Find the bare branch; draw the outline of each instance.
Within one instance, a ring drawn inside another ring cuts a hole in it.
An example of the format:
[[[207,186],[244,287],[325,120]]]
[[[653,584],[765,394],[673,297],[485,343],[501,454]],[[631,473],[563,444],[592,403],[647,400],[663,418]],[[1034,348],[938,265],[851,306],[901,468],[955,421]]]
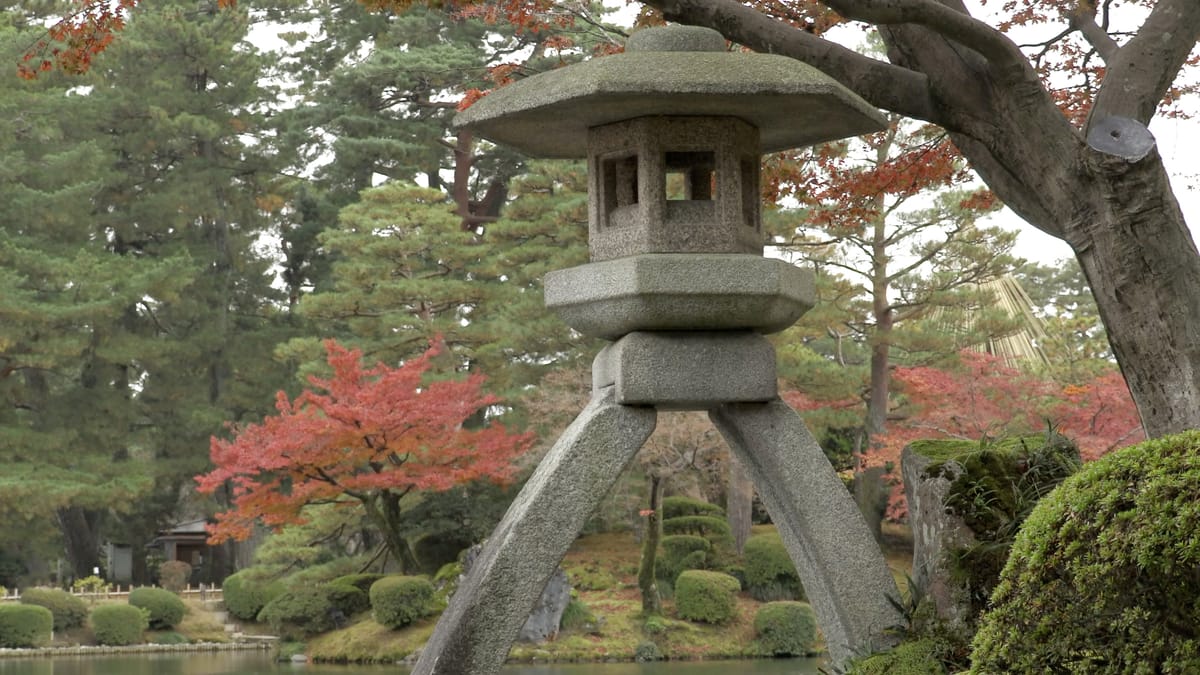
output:
[[[1200,39],[1200,3],[1195,0],[1159,0],[1137,34],[1108,60],[1109,68],[1096,99],[1091,119],[1097,120],[1112,116],[1127,117],[1148,125],[1162,99],[1170,88],[1190,53]]]
[[[840,82],[877,107],[913,118],[936,122],[934,107],[929,95],[928,79],[924,74],[864,56],[844,47],[783,23],[733,0],[644,0],[644,4],[659,9],[668,20],[713,28],[732,40],[760,52],[784,55],[812,65]]]

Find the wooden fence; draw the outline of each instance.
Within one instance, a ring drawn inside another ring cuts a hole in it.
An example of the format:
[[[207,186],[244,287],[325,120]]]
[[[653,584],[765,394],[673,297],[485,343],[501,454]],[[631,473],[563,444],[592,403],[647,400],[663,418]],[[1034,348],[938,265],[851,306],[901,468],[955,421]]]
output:
[[[90,600],[127,598],[134,586],[122,586],[118,584],[114,584],[101,591],[87,591],[71,590],[71,594],[77,597]],[[184,598],[203,601],[223,599],[221,586],[217,585],[211,585],[201,584],[194,588],[190,584],[183,590],[176,593]],[[13,589],[0,596],[0,602],[11,601],[19,601],[20,597],[19,590]]]

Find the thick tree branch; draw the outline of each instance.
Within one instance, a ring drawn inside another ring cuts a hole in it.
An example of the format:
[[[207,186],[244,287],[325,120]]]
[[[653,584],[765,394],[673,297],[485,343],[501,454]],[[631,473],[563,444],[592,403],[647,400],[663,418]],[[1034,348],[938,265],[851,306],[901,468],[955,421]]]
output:
[[[936,122],[934,108],[929,96],[927,77],[923,74],[867,57],[834,43],[785,24],[733,0],[644,0],[644,4],[659,9],[668,20],[713,28],[732,40],[760,52],[784,55],[811,65],[837,80],[876,107],[917,119]]]
[[[1066,15],[1072,29],[1078,31],[1096,51],[1106,63],[1110,63],[1120,48],[1116,41],[1095,21],[1095,8],[1091,7],[1089,12],[1089,7],[1081,2],[1074,11],[1070,11]]]
[[[1200,37],[1200,3],[1195,0],[1159,0],[1136,35],[1115,53],[1096,99],[1091,119],[1097,120],[1112,116],[1128,117],[1147,125]]]

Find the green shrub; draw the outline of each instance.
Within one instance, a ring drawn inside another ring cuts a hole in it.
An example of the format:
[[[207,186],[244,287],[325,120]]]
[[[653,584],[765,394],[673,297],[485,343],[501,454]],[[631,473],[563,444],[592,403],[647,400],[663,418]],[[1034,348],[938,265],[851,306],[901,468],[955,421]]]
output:
[[[665,658],[657,644],[651,641],[642,641],[636,646],[635,651],[634,660],[639,663],[659,661]]]
[[[130,605],[148,610],[149,614],[149,627],[156,630],[163,630],[173,628],[181,622],[186,611],[186,607],[182,600],[175,594],[164,589],[148,587],[143,587],[132,590],[129,595],[128,601]]]
[[[268,603],[283,592],[283,584],[266,576],[260,571],[250,568],[226,577],[222,585],[223,599],[226,610],[234,617],[245,620],[254,620]]]
[[[735,595],[741,587],[736,579],[728,575],[717,572],[694,570],[681,572],[674,585],[676,611],[681,618],[689,620],[716,624],[728,622],[734,615],[736,606]]]
[[[901,644],[889,651],[875,654],[853,661],[847,670],[847,675],[943,675],[947,672],[939,659],[939,651],[934,640],[925,639]]]
[[[720,506],[703,501],[680,496],[671,496],[662,499],[662,514],[664,520],[690,516],[714,516],[720,518],[725,517],[725,512]]]
[[[1191,431],[1118,451],[1086,466],[1037,504],[1020,530],[973,644],[973,673],[1019,672],[1166,673],[1200,672],[1200,641],[1196,640],[1200,616],[1200,536],[1200,432]]]
[[[754,619],[754,625],[761,654],[768,656],[805,656],[814,652],[817,641],[817,624],[815,615],[810,605],[806,603],[789,601],[767,603],[758,609]]]
[[[710,516],[684,516],[664,520],[663,525],[664,534],[673,535],[698,535],[715,542],[719,541],[732,540],[731,531],[727,522],[722,518]]]
[[[159,580],[163,588],[169,591],[176,592],[183,591],[186,587],[191,577],[192,571],[192,566],[184,561],[174,560],[161,563],[158,569],[158,574]]]
[[[88,607],[83,600],[63,590],[46,588],[34,588],[23,591],[19,602],[26,605],[34,605],[44,607],[52,613],[54,620],[53,627],[54,631],[63,631],[83,625],[88,615]]]
[[[298,639],[335,628],[334,616],[337,609],[332,597],[335,593],[327,586],[302,586],[289,589],[273,599],[261,610],[257,618],[261,622],[268,623],[277,634],[290,639]],[[349,586],[343,586],[339,588],[354,588]]]
[[[38,647],[47,645],[51,641],[54,619],[52,611],[43,606],[28,604],[2,604],[0,608],[0,647],[9,648]]]
[[[341,576],[331,580],[329,583],[334,584],[348,584],[353,586],[365,593],[369,593],[371,585],[386,575],[375,573],[356,573]]]
[[[423,577],[403,576],[387,576],[375,582],[370,588],[370,601],[375,621],[380,624],[394,629],[403,627],[428,614],[434,594],[434,589],[431,583]]]
[[[347,617],[363,612],[370,608],[368,593],[352,584],[335,581],[325,585],[324,589],[327,594],[332,605]]]
[[[745,575],[747,589],[751,596],[760,601],[767,602],[783,600],[801,600],[805,597],[798,573],[778,533],[772,532],[753,536],[748,539],[744,547]]]
[[[560,619],[559,630],[584,633],[595,633],[598,629],[600,622],[594,613],[580,600],[573,598],[564,609],[563,613]]]
[[[98,643],[104,645],[120,646],[141,643],[143,631],[147,629],[149,624],[148,612],[141,608],[126,604],[101,604],[93,610],[90,618],[93,632]]]
[[[700,536],[683,534],[664,536],[660,543],[663,552],[658,558],[656,564],[656,577],[665,581],[673,582],[680,572],[689,569],[703,569],[713,548],[712,544],[706,539]]]

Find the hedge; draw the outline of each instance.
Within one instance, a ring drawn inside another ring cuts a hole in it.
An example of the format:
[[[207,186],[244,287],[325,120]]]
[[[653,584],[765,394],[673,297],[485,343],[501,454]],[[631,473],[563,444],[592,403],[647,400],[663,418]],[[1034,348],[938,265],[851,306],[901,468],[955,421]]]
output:
[[[725,517],[725,512],[720,506],[703,501],[681,496],[670,496],[662,499],[662,514],[664,520],[689,516],[714,516],[720,518]]]
[[[347,617],[366,611],[370,608],[369,597],[367,592],[350,583],[335,581],[327,584],[323,587],[332,605]]]
[[[30,604],[2,604],[0,608],[0,647],[9,648],[40,647],[50,643],[55,618],[47,607]]]
[[[236,618],[251,621],[255,619],[266,604],[283,592],[283,585],[277,581],[265,577],[251,569],[247,569],[227,577],[222,584],[223,602],[227,611]]]
[[[91,614],[92,629],[98,643],[102,645],[120,646],[141,643],[143,632],[149,626],[148,611],[128,604],[104,604],[96,607]]]
[[[156,630],[165,630],[173,628],[181,622],[187,610],[183,601],[176,595],[168,590],[150,587],[141,587],[131,591],[128,598],[128,603],[133,606],[148,610],[149,627]]]
[[[817,624],[814,611],[808,603],[789,601],[769,602],[758,609],[754,619],[754,625],[758,640],[760,652],[767,656],[805,656],[814,652],[817,641]]]
[[[85,623],[88,615],[88,608],[83,600],[63,590],[47,588],[32,588],[24,591],[19,601],[23,604],[40,606],[46,608],[52,613],[54,620],[53,627],[54,631],[62,631],[81,626]]]
[[[353,586],[365,593],[369,593],[371,586],[377,581],[385,576],[384,574],[374,573],[358,573],[340,576],[330,581],[331,584],[348,584]]]
[[[744,565],[747,589],[751,596],[760,601],[767,602],[785,600],[801,600],[805,597],[798,573],[778,533],[771,532],[753,536],[748,539],[743,550]]]
[[[1019,672],[1170,673],[1200,672],[1200,601],[1200,536],[1200,432],[1190,431],[1119,450],[1086,466],[1039,502],[1021,528],[973,643],[973,673]]]
[[[434,595],[434,587],[425,577],[399,576],[388,576],[375,582],[370,588],[370,603],[375,621],[380,624],[394,629],[403,627],[428,614]]]
[[[270,624],[272,630],[284,637],[292,639],[302,639],[307,636],[328,631],[335,627],[334,614],[338,608],[333,599],[340,589],[349,589],[362,593],[350,585],[332,587],[326,586],[302,586],[289,589],[271,600],[261,611],[257,617],[259,621]]]
[[[737,579],[723,573],[698,570],[689,570],[681,573],[675,583],[674,591],[676,610],[681,619],[717,624],[728,622],[734,615],[736,607],[735,595],[741,587]]]

